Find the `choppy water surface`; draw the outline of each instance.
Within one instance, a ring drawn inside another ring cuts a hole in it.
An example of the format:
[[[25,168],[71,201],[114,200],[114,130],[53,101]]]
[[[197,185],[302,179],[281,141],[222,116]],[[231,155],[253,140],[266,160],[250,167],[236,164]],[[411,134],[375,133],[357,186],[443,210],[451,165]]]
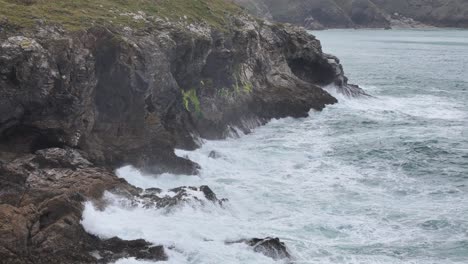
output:
[[[115,205],[99,212],[90,204],[86,205],[83,223],[87,230],[104,237],[118,236],[125,239],[141,238],[171,247],[169,263],[276,263],[270,259],[254,252],[244,245],[226,245],[223,241],[243,238],[275,236],[286,242],[297,263],[468,263],[468,31],[444,30],[418,31],[334,30],[314,33],[322,40],[325,51],[339,56],[351,81],[361,85],[376,98],[351,100],[339,97],[341,103],[330,107],[321,112],[312,112],[309,118],[276,120],[241,138],[206,142],[201,149],[193,152],[178,151],[180,155],[186,155],[203,166],[200,177],[164,175],[158,177],[142,175],[130,168],[122,168],[118,173],[135,186],[169,188],[185,185],[209,185],[217,195],[230,200],[225,209],[215,206],[197,207],[187,206],[171,211],[136,209],[129,210]],[[208,158],[212,149],[222,154],[220,159]],[[117,263],[147,263],[124,258]]]

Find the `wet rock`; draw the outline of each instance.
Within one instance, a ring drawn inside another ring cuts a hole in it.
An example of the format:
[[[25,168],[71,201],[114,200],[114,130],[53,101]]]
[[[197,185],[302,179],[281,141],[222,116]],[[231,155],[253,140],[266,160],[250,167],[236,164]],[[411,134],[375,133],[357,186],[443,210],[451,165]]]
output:
[[[5,263],[95,263],[95,258],[88,253],[97,247],[99,240],[86,232],[80,223],[84,201],[100,199],[105,190],[116,188],[126,189],[133,191],[131,186],[119,179],[112,173],[105,169],[95,167],[76,150],[52,148],[43,150],[35,154],[31,154],[0,165],[0,255]]]
[[[253,247],[253,250],[257,252],[261,253],[276,260],[282,259],[291,258],[291,256],[288,251],[284,243],[279,240],[279,238],[266,238],[262,239],[254,238],[255,239],[248,240],[247,243],[248,244]]]
[[[155,246],[148,242],[142,239],[128,241],[115,237],[110,239],[99,242],[99,244],[96,251],[92,252],[95,257],[97,258],[99,263],[110,263],[115,261],[121,258],[126,258],[133,257],[138,260],[159,261],[164,261],[168,259],[163,246]]]
[[[218,159],[222,157],[222,156],[219,152],[215,151],[210,151],[209,156],[208,154],[209,158],[215,159]]]
[[[283,242],[281,242],[279,238],[274,238],[268,237],[261,239],[259,238],[247,239],[231,242],[227,242],[228,244],[239,243],[244,243],[252,247],[255,252],[261,253],[275,260],[287,259],[291,259],[291,256]]]
[[[156,209],[164,208],[171,209],[172,207],[187,204],[206,205],[207,203],[211,203],[222,206],[228,199],[218,199],[216,195],[208,186],[192,187],[193,186],[187,187],[185,186],[171,189],[166,192],[159,189],[147,189],[143,191],[138,195],[130,198],[133,202],[133,205],[141,205],[146,208],[158,208]]]
[[[124,165],[132,165],[146,172],[158,173],[196,174],[200,166],[189,160],[175,155],[174,148],[196,149],[198,138],[225,138],[234,126],[245,133],[273,118],[307,116],[311,109],[319,110],[338,101],[321,87],[331,84],[346,88],[347,80],[338,62],[322,52],[320,42],[302,28],[259,21],[241,13],[226,18],[225,31],[204,23],[191,23],[160,20],[143,29],[94,27],[71,33],[58,24],[48,25],[46,21],[39,21],[36,28],[26,30],[2,25],[8,21],[1,21],[0,44],[0,215],[0,258],[8,263],[94,263],[98,260],[90,252],[100,249],[100,240],[86,233],[80,223],[84,201],[93,201],[104,209],[103,193],[110,191],[130,198],[134,205],[158,208],[170,208],[180,204],[223,204],[224,199],[219,199],[208,186],[175,188],[166,192],[157,189],[141,190],[116,177],[112,170]],[[162,256],[158,248],[141,241],[109,241],[100,254],[106,259],[114,258],[109,255],[151,257]]]
[[[57,26],[39,25],[38,30],[26,34],[14,31],[0,39],[0,111],[0,156],[11,157],[43,149],[72,147],[81,149],[95,165],[115,168],[124,165],[131,165],[150,173],[172,172],[179,174],[196,174],[200,166],[189,160],[175,155],[174,148],[193,149],[197,147],[197,136],[210,139],[227,137],[231,127],[238,127],[242,131],[250,131],[254,119],[260,125],[273,118],[306,116],[310,109],[322,110],[327,104],[336,103],[336,99],[319,87],[339,81],[339,85],[346,86],[343,71],[322,52],[320,42],[301,28],[260,22],[245,15],[228,18],[230,30],[220,31],[203,24],[194,24],[188,29],[184,24],[160,21],[159,25],[143,31],[122,29],[91,28],[85,32],[69,33]]]

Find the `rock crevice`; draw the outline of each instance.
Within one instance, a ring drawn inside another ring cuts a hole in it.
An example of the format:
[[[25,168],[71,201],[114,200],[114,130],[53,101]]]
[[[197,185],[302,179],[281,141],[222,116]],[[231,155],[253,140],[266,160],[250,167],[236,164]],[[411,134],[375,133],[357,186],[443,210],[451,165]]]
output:
[[[226,199],[218,199],[207,186],[171,189],[175,196],[161,196],[156,189],[143,191],[116,177],[112,170],[124,165],[131,165],[150,173],[196,174],[199,166],[190,160],[176,156],[173,148],[193,149],[197,147],[197,137],[216,139],[227,137],[235,126],[245,132],[274,118],[307,116],[311,109],[319,110],[338,101],[320,86],[332,84],[343,90],[361,91],[356,87],[348,84],[339,61],[322,52],[320,42],[301,28],[264,22],[242,14],[226,17],[227,26],[222,29],[200,23],[157,21],[149,27],[142,29],[107,27],[95,27],[73,32],[41,23],[36,29],[19,31],[15,27],[2,31],[0,41],[0,257],[8,263],[92,263],[113,261],[121,257],[134,257],[148,259],[165,259],[163,248],[143,241],[102,240],[87,233],[80,223],[85,200],[104,206],[102,198],[106,191],[127,195],[148,208],[170,207],[179,203],[211,203],[222,206]],[[189,195],[196,191],[201,198],[193,200]]]

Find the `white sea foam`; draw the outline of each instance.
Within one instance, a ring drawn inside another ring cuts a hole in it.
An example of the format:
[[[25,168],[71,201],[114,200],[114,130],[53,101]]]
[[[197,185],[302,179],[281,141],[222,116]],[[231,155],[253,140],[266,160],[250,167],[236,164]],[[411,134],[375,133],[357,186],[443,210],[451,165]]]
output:
[[[435,93],[427,86],[421,87],[418,80],[407,83],[405,89],[385,79],[386,89],[374,84],[382,81],[380,75],[370,76],[377,66],[367,67],[367,75],[352,67],[346,68],[359,82],[372,84],[366,89],[377,98],[351,99],[339,96],[340,104],[328,107],[322,112],[312,112],[309,118],[275,120],[247,135],[220,141],[208,141],[197,151],[176,151],[179,156],[186,156],[203,166],[199,176],[145,175],[129,166],[118,170],[118,175],[134,185],[142,188],[157,187],[166,190],[180,186],[209,185],[219,198],[228,198],[229,202],[223,207],[208,203],[204,206],[181,206],[172,211],[125,207],[116,201],[102,211],[95,209],[91,202],[86,204],[82,221],[87,231],[105,238],[117,236],[123,239],[143,239],[166,246],[169,257],[168,263],[253,263],[277,263],[271,259],[254,252],[244,244],[227,245],[225,241],[268,236],[278,237],[286,243],[297,263],[380,263],[391,264],[468,263],[468,183],[466,162],[468,142],[464,135],[467,121],[466,94]],[[346,64],[347,59],[359,66],[359,55],[365,52],[356,46],[351,55],[346,45],[342,47],[333,42],[331,46]],[[324,33],[325,45],[335,38],[341,38],[342,31]],[[150,263],[133,259],[121,259],[117,263]],[[357,34],[355,45],[361,45],[367,36]],[[209,153],[214,150],[222,155],[216,159],[210,158]],[[439,86],[439,90],[449,91],[456,88]],[[388,66],[385,61],[378,61],[382,67]],[[107,199],[118,199],[110,194]],[[369,31],[360,34],[374,34]],[[395,91],[389,92],[391,86]]]

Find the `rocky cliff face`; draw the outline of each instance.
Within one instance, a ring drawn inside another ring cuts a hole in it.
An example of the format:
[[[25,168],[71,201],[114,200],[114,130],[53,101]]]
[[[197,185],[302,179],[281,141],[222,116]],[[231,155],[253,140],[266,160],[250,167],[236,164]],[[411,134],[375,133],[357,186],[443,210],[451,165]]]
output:
[[[387,28],[391,26],[402,27],[419,27],[425,24],[434,26],[451,27],[468,27],[468,2],[461,0],[438,0],[434,1],[426,0],[411,1],[405,0],[292,0],[285,1],[277,0],[235,0],[240,4],[244,6],[257,15],[262,16],[268,19],[296,24],[312,29],[335,28]],[[418,23],[414,21],[423,22]]]
[[[464,28],[468,27],[468,2],[463,0],[411,0],[371,0],[377,5],[391,15],[402,15],[422,22],[429,25],[444,27],[457,27]]]
[[[65,33],[54,27],[44,27],[35,32],[24,34],[16,32],[4,38],[0,46],[2,109],[0,128],[2,144],[6,156],[14,156],[19,153],[32,153],[39,149],[67,146],[84,150],[93,162],[99,165],[114,167],[130,164],[157,173],[164,171],[180,173],[196,173],[196,165],[173,154],[173,147],[195,148],[197,136],[211,139],[225,137],[233,126],[246,130],[271,118],[290,116],[306,116],[310,109],[319,110],[337,100],[318,86],[334,83],[343,88],[348,86],[336,57],[322,53],[319,41],[301,29],[282,25],[261,24],[245,18],[232,18],[230,32],[217,31],[202,25],[188,25],[158,21],[150,32],[135,31],[130,28],[112,31],[107,28],[92,28],[83,32]]]
[[[191,20],[184,15],[177,19],[154,16],[139,12],[135,14],[123,14],[139,22],[144,20],[144,25],[97,25],[93,23],[84,28],[71,30],[56,21],[35,20],[32,26],[21,26],[13,15],[2,20],[0,34],[0,208],[0,257],[8,263],[104,263],[126,256],[157,260],[166,258],[163,248],[142,241],[102,240],[86,233],[80,224],[84,201],[91,200],[105,206],[101,199],[103,192],[110,191],[132,197],[142,197],[142,191],[117,178],[111,170],[127,163],[153,173],[167,172],[193,174],[197,173],[198,165],[174,154],[174,147],[192,149],[197,147],[198,138],[222,138],[234,133],[233,126],[246,132],[272,118],[307,116],[310,109],[319,110],[338,101],[320,87],[333,84],[346,94],[364,94],[357,86],[349,85],[337,58],[323,53],[319,41],[299,28],[256,20],[243,13],[226,13],[222,25]],[[160,197],[148,195],[144,196],[161,206],[178,203]],[[204,187],[199,187],[211,200],[217,198]],[[23,10],[8,2],[10,10]],[[214,5],[220,1],[208,2]]]

